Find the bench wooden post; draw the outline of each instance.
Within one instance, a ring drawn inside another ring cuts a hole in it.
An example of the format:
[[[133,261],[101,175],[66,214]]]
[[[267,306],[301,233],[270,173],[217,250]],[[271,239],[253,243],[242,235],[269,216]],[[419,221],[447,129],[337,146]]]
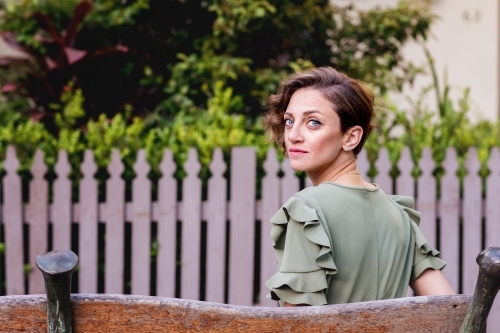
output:
[[[481,252],[478,256],[476,260],[479,266],[479,271],[478,278],[473,298],[461,328],[460,333],[479,333],[483,332],[485,327],[487,318],[496,295],[500,288],[500,248],[496,247],[491,247]]]
[[[45,254],[36,256],[35,261],[37,266],[43,274],[47,296],[47,319],[48,333],[73,333],[72,322],[70,292],[72,274],[78,262],[78,257],[72,251],[66,250],[56,250]]]

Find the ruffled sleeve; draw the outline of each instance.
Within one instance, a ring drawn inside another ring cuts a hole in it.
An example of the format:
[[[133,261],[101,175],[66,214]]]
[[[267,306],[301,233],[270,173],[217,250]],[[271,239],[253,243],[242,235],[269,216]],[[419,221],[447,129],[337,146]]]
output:
[[[331,275],[338,273],[334,262],[330,239],[315,210],[309,206],[305,200],[296,195],[289,200],[276,214],[271,220],[271,237],[273,238],[275,251],[278,261],[277,273],[266,282],[266,286],[271,290],[267,297],[276,300],[280,300],[281,306],[285,302],[296,304],[320,305],[327,304],[326,293]]]
[[[413,209],[414,202],[413,198],[404,196],[390,196],[406,213],[410,220],[411,228],[415,242],[412,270],[410,280],[412,281],[419,277],[422,272],[429,268],[440,270],[444,268],[447,264],[440,257],[440,252],[428,245],[426,240],[419,227],[420,219],[420,212]]]

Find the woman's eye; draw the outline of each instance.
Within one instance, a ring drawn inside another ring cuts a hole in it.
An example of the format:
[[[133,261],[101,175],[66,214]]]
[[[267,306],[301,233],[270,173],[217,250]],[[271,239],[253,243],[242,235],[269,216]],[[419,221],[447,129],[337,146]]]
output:
[[[308,122],[310,126],[315,127],[319,126],[320,124],[321,126],[321,122],[317,121],[319,120],[312,119],[310,120],[308,121],[310,122]]]
[[[289,119],[285,119],[285,126],[289,126],[293,125],[293,120]]]

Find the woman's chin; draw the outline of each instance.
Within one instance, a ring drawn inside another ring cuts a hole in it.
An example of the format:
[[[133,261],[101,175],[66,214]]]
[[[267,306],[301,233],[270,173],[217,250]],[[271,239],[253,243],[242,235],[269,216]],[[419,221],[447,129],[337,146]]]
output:
[[[296,172],[307,172],[308,168],[300,163],[295,163],[292,161],[290,161],[290,165],[291,169],[295,171]]]

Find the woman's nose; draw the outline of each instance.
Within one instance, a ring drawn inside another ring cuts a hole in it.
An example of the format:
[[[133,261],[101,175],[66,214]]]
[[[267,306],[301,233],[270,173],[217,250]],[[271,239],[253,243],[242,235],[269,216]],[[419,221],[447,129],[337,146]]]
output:
[[[294,143],[297,142],[302,142],[303,140],[303,136],[301,132],[300,126],[293,125],[290,129],[288,129],[287,137],[289,141]]]

